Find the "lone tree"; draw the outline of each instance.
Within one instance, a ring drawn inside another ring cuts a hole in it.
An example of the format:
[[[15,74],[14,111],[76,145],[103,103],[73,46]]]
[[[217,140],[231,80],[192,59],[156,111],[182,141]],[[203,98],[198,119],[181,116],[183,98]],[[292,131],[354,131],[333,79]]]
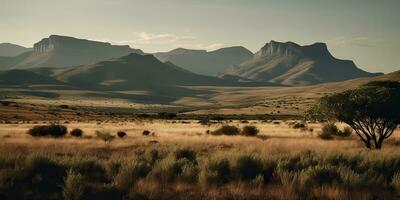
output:
[[[392,81],[375,81],[366,84],[357,89],[349,90],[343,92],[325,96],[320,98],[317,104],[306,113],[309,118],[327,120],[336,120],[347,124],[354,129],[356,133],[368,149],[381,149],[384,140],[390,137],[396,128],[400,123],[400,83]]]

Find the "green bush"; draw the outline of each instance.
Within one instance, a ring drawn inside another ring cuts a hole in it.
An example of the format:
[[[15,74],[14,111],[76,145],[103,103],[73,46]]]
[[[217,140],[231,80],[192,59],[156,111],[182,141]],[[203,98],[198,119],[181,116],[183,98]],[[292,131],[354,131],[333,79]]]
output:
[[[67,133],[67,127],[62,125],[50,124],[52,125],[48,125],[34,126],[33,128],[29,129],[27,133],[32,136],[37,137],[45,136],[60,137],[65,136]]]
[[[70,135],[74,137],[82,137],[83,135],[83,131],[81,129],[77,128],[74,129],[70,131]]]
[[[247,136],[255,136],[259,133],[259,129],[255,126],[247,125],[249,126],[244,126],[242,129],[241,134]]]
[[[223,125],[223,126],[216,130],[210,133],[213,135],[238,135],[240,133],[240,129],[238,127],[230,125]]]

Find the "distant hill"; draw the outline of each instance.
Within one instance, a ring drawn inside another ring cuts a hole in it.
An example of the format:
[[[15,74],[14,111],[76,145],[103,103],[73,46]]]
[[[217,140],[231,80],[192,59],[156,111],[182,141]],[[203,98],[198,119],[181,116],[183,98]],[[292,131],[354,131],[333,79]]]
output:
[[[0,85],[15,85],[13,86],[20,85],[24,85],[43,84],[62,84],[62,83],[50,77],[41,75],[30,71],[22,70],[10,70],[6,71],[0,71]]]
[[[281,43],[281,42],[272,41],[263,47],[250,59],[233,68],[227,70],[227,74],[239,76],[250,79],[261,81],[270,81],[275,83],[279,83],[287,85],[307,85],[330,82],[340,81],[363,77],[374,77],[382,73],[370,73],[357,68],[353,61],[347,60],[341,60],[332,56],[328,50],[326,44],[322,43],[316,43],[311,45],[301,46],[292,42]]]
[[[21,54],[32,50],[31,48],[27,48],[19,45],[8,43],[0,43],[0,56],[3,57],[12,57],[17,56]]]
[[[235,47],[231,47],[223,48],[213,51],[208,52],[205,50],[193,50],[180,48],[167,52],[161,52],[153,54],[155,57],[163,62],[169,61],[180,67],[198,74],[214,76],[219,74],[223,72],[228,68],[232,66],[237,65],[241,63],[246,60],[250,59],[254,54],[244,47],[237,46]]]
[[[22,57],[4,59],[6,58],[0,58],[0,69],[23,69],[41,67],[48,67],[57,68],[69,66],[73,66],[93,63],[123,56],[133,53],[143,54],[142,50],[133,49],[128,46],[118,46],[107,43],[87,40],[70,37],[54,35],[51,35],[49,38],[45,38],[34,44],[33,51],[30,52]]]
[[[274,84],[266,83],[250,83],[227,80],[219,78],[196,74],[181,68],[169,62],[165,63],[161,62],[152,55],[141,55],[133,53],[132,54],[116,59],[101,62],[94,64],[84,65],[51,72],[43,68],[41,73],[50,74],[56,79],[83,88],[97,89],[118,90],[135,89],[150,90],[168,87],[185,86],[210,85],[223,86],[225,85],[236,86],[240,85],[247,86],[252,84],[265,86]]]

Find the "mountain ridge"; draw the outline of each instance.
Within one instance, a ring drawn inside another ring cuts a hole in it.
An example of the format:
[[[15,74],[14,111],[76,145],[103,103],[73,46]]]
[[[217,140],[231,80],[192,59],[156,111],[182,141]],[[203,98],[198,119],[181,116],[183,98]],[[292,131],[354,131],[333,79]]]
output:
[[[380,75],[363,71],[356,66],[353,61],[337,59],[330,53],[326,44],[318,42],[310,45],[301,46],[293,42],[277,42],[272,40],[271,42],[267,43],[250,59],[231,69],[227,70],[226,74],[229,74],[260,81],[270,81],[275,83],[279,83],[287,85],[307,85],[328,82],[341,81],[361,77],[368,77]]]
[[[119,57],[127,55],[130,53],[144,54],[144,52],[138,49],[132,49],[127,45],[119,46],[108,43],[75,38],[74,37],[55,35],[51,35],[47,38],[44,38],[34,44],[33,50],[28,54],[30,55],[20,59],[14,58],[14,62],[10,63],[7,59],[0,59],[0,66],[4,69],[24,69],[42,67],[52,67],[56,68],[88,64]]]

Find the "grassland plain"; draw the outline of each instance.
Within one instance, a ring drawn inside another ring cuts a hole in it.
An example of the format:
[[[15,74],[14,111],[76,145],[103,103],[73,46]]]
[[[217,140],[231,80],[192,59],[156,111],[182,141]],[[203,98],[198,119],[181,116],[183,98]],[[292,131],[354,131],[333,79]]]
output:
[[[293,129],[294,120],[276,121],[238,120],[218,122],[202,125],[196,120],[142,120],[136,119],[118,122],[104,121],[82,122],[70,121],[63,123],[69,130],[80,128],[84,133],[80,139],[70,136],[59,138],[44,137],[33,138],[25,132],[34,125],[51,123],[47,121],[39,121],[34,123],[0,124],[0,199],[199,199],[394,199],[399,198],[400,186],[400,146],[399,129],[385,144],[381,151],[366,151],[356,136],[323,140],[317,137],[322,125],[314,123],[307,124],[307,128]],[[216,136],[206,133],[220,128],[223,123],[240,127],[248,125],[255,125],[260,131],[257,137],[235,136]],[[108,132],[115,136],[119,130],[126,132],[127,136],[122,139],[117,138],[107,143],[95,136],[96,131]],[[147,136],[142,135],[145,129],[151,133]],[[339,128],[345,127],[340,123]]]

